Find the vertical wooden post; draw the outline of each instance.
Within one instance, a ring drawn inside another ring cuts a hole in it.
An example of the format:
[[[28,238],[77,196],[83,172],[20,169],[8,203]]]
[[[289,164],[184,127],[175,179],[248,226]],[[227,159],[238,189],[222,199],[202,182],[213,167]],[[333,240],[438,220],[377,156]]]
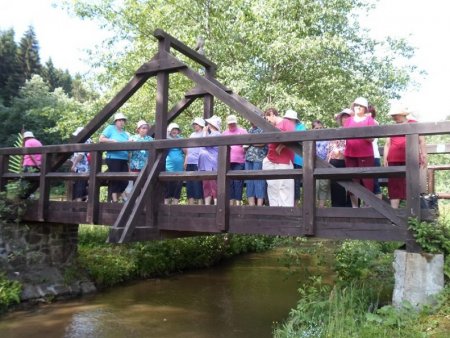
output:
[[[204,119],[209,118],[214,115],[214,96],[209,94],[205,94],[203,99],[204,103]],[[215,69],[212,68],[207,66],[205,76],[208,80],[215,77]]]
[[[38,220],[42,222],[46,220],[47,216],[48,206],[50,194],[50,185],[46,176],[50,167],[50,160],[51,156],[47,153],[42,153],[41,162],[40,174],[39,183],[39,190],[38,213]]]
[[[157,86],[156,101],[155,124],[155,139],[165,139],[167,134],[168,107],[169,73],[163,71],[157,73]],[[169,52],[170,48],[170,41],[164,38],[159,40],[159,51],[162,52],[162,51]],[[161,58],[162,53],[160,53]]]
[[[86,222],[90,224],[98,224],[99,208],[100,182],[98,179],[97,174],[101,172],[102,162],[102,152],[94,151],[96,152],[91,152],[91,158],[89,178],[87,210],[86,218]]]
[[[421,218],[420,193],[420,176],[419,153],[419,134],[406,135],[406,196],[407,200],[406,202],[407,218],[412,217],[416,218],[420,220]],[[409,252],[420,252],[421,248],[416,242],[410,230],[409,232],[408,239],[405,241],[406,245],[406,250]]]
[[[226,176],[230,166],[229,163],[230,148],[227,146],[220,146],[219,149],[218,159],[217,180],[217,195],[216,218],[216,222],[218,229],[224,232],[228,231],[229,225],[229,210],[230,206],[229,197],[230,190],[229,183]]]
[[[433,168],[428,168],[428,173],[427,171],[428,177],[428,193],[433,194],[435,193],[435,169]]]
[[[406,135],[406,170],[407,214],[411,217],[417,217],[419,220],[421,216],[420,211],[420,176],[419,153],[419,134]]]
[[[7,181],[3,176],[4,176],[4,174],[8,172],[9,160],[9,155],[0,155],[0,191],[4,191]]]
[[[315,222],[316,202],[315,185],[314,172],[316,151],[315,150],[315,141],[307,141],[303,143],[303,200],[302,204],[303,214],[304,231],[305,235],[309,235],[313,236],[315,233]]]

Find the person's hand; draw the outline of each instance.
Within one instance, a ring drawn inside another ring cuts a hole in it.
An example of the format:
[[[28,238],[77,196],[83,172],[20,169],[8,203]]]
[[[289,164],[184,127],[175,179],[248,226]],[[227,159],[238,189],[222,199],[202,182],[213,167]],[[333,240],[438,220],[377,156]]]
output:
[[[276,148],[275,150],[278,155],[280,155],[282,151],[285,146],[283,144],[279,144]]]

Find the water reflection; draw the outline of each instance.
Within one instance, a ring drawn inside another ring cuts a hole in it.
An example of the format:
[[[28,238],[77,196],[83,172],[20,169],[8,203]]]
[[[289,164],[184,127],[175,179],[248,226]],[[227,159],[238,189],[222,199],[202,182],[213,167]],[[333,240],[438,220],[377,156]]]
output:
[[[16,312],[2,318],[0,322],[0,337],[18,338],[22,337],[71,338],[160,337],[271,337],[273,323],[281,321],[286,317],[290,309],[295,306],[297,299],[298,276],[287,278],[286,270],[278,261],[282,251],[276,250],[268,253],[247,255],[227,263],[223,266],[202,271],[189,272],[172,278],[143,281],[112,289],[100,294],[80,300],[50,304],[28,312]]]

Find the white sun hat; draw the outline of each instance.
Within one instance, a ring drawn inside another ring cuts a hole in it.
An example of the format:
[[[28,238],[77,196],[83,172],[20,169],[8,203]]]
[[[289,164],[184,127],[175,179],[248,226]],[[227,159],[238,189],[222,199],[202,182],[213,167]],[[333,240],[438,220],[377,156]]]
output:
[[[202,118],[197,117],[193,120],[192,124],[196,124],[200,126],[201,127],[205,127],[205,120]]]
[[[368,108],[368,100],[366,98],[362,97],[359,97],[355,99],[354,104],[362,106],[366,108],[367,110]]]
[[[25,133],[24,131],[23,138],[34,138],[34,136],[33,132],[29,131],[26,131]]]
[[[205,121],[213,126],[218,130],[220,131],[221,125],[221,121],[220,117],[214,115],[214,116],[210,117],[212,118],[205,119]]]
[[[388,114],[388,116],[401,115],[405,115],[405,116],[410,114],[408,107],[401,105],[396,105],[391,108]]]
[[[124,119],[122,120],[127,120],[127,119],[123,113],[119,112],[115,114],[114,117],[114,122],[118,120]]]
[[[227,116],[226,120],[227,124],[236,124],[238,123],[237,118],[235,115],[231,115]]]
[[[167,131],[170,132],[174,129],[176,129],[181,130],[178,124],[176,123],[170,123],[167,128]]]
[[[284,115],[283,117],[286,118],[294,120],[299,120],[298,117],[298,113],[295,111],[291,109],[288,109]]]
[[[141,127],[145,125],[149,126],[149,125],[145,120],[141,120],[137,122],[137,128],[135,129],[140,129]]]

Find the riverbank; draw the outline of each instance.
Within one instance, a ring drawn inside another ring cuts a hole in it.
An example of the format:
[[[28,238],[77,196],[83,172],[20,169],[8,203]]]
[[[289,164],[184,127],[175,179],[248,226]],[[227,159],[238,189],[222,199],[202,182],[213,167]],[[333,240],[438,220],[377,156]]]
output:
[[[444,270],[447,281],[445,288],[436,298],[435,303],[418,309],[406,301],[399,309],[391,305],[391,297],[394,284],[393,253],[403,243],[364,241],[345,241],[335,246],[325,245],[320,241],[305,246],[306,239],[300,239],[292,242],[292,247],[287,250],[285,260],[287,265],[292,269],[302,268],[302,260],[306,257],[313,257],[321,264],[325,264],[335,271],[336,278],[332,284],[323,280],[320,275],[311,274],[309,281],[299,288],[299,301],[291,311],[288,318],[274,330],[274,338],[321,337],[346,338],[351,337],[408,337],[448,337],[450,330],[450,265],[448,257],[450,250],[450,222],[447,214],[442,216],[434,223],[419,222],[411,220],[410,225],[418,243],[430,253],[444,253],[446,260]]]

